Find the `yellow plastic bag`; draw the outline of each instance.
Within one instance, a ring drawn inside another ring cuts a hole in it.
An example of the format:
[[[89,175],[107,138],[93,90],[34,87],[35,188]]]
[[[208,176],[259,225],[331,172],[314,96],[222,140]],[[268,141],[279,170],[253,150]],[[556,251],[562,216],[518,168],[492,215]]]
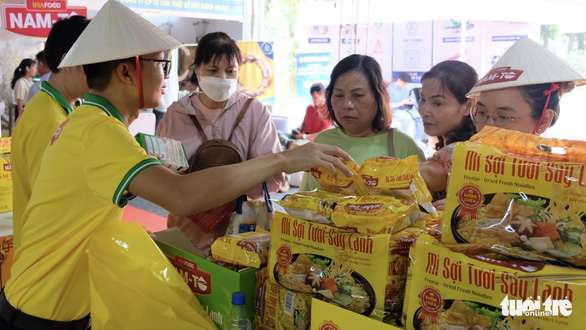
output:
[[[127,222],[112,222],[94,234],[87,248],[90,272],[90,308],[92,319],[92,329],[217,329],[199,302],[166,257],[139,224]]]

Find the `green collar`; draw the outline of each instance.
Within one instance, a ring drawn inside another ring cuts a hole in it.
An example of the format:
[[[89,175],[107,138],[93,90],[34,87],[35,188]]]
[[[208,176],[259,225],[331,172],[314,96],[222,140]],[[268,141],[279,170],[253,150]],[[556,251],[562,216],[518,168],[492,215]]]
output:
[[[46,81],[42,81],[41,86],[41,91],[45,92],[46,93],[59,103],[65,111],[68,116],[74,109],[63,97],[60,93],[56,90]]]
[[[86,104],[94,106],[99,107],[111,117],[117,118],[120,121],[127,127],[126,123],[115,108],[109,101],[104,98],[90,93],[86,93],[83,104]]]

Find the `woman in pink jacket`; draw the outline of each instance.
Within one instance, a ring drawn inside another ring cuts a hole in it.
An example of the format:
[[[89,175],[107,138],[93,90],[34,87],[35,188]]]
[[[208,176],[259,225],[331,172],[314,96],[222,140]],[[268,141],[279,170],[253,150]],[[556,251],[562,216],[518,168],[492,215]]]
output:
[[[247,96],[237,90],[239,65],[243,62],[241,52],[235,41],[223,32],[214,32],[206,35],[201,39],[196,50],[194,68],[201,91],[191,93],[171,105],[157,128],[157,135],[182,141],[188,158],[192,157],[202,143],[202,139],[190,115],[195,115],[208,139],[228,139],[233,125],[248,98]],[[274,153],[280,152],[281,148],[276,129],[267,108],[260,102],[254,99],[235,130],[231,141],[237,146],[244,161]],[[228,224],[227,219],[208,233],[188,218],[181,217],[168,213],[168,227],[179,227],[188,238],[205,253],[209,254],[211,244],[218,237],[224,235]],[[266,181],[270,193],[275,193],[285,181],[284,174],[279,174]],[[247,193],[248,198],[257,199],[263,196],[263,186],[259,185]]]

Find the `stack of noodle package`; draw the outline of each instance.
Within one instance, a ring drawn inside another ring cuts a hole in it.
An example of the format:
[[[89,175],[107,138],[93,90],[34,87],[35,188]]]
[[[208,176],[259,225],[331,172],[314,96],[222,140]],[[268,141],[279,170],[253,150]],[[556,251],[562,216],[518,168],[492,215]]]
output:
[[[442,244],[425,235],[420,236],[410,251],[411,264],[409,268],[406,297],[403,310],[405,325],[408,329],[472,328],[477,329],[542,329],[575,328],[582,324],[585,313],[577,300],[586,286],[586,259],[586,230],[584,224],[586,220],[586,142],[540,138],[530,134],[490,127],[486,127],[469,141],[458,143],[454,149],[452,169],[441,229]],[[484,250],[482,257],[474,252]]]
[[[362,167],[349,161],[345,164],[355,173],[350,179],[340,172],[335,178],[324,169],[313,169],[312,173],[322,187],[314,191],[300,192],[288,195],[277,203],[285,209],[288,214],[276,212],[272,226],[266,290],[277,284],[281,289],[291,292],[284,298],[310,295],[347,309],[387,323],[397,324],[401,316],[406,280],[409,246],[420,233],[429,233],[439,237],[439,216],[431,204],[431,196],[419,174],[416,157],[403,160],[380,157],[366,160]],[[294,325],[305,325],[305,313],[299,312],[293,318]],[[305,306],[306,299],[297,298],[284,306]],[[264,320],[284,329],[288,327],[277,322]],[[272,306],[280,306],[273,301]]]

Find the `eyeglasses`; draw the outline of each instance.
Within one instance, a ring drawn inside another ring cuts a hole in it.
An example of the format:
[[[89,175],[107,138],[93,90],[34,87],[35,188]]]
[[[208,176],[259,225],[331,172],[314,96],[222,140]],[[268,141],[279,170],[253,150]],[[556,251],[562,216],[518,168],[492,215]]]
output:
[[[170,75],[171,67],[171,61],[169,60],[150,59],[142,58],[138,58],[142,61],[148,61],[158,63],[163,63],[163,71],[165,76],[166,76]]]
[[[474,122],[482,125],[486,123],[489,118],[492,118],[494,126],[507,129],[510,128],[513,123],[519,119],[526,117],[531,115],[515,117],[511,116],[510,114],[505,111],[495,111],[491,113],[481,109],[475,108],[473,110],[472,117]]]

